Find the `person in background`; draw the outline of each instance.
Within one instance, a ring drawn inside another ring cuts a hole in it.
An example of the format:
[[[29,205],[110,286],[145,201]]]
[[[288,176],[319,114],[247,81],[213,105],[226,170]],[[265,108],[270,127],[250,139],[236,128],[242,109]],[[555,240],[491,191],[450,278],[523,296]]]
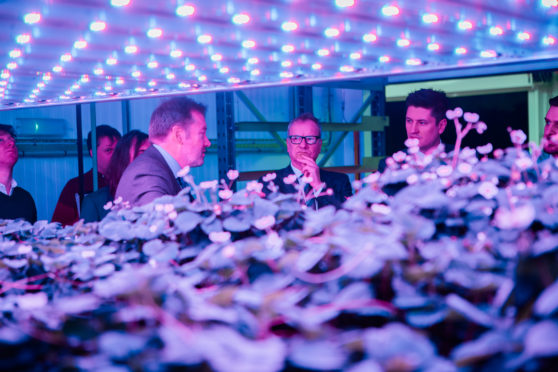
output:
[[[103,208],[107,203],[113,200],[115,195],[117,186],[124,171],[129,164],[149,147],[150,143],[147,134],[138,130],[132,130],[121,138],[116,145],[105,174],[108,185],[96,191],[86,195],[83,200],[81,208],[80,218],[83,218],[85,222],[90,222],[99,221],[107,215],[110,210]]]
[[[448,109],[448,100],[445,92],[431,89],[421,89],[411,93],[407,96],[405,105],[406,107],[406,131],[408,139],[418,139],[420,152],[426,155],[430,154],[442,143],[440,137],[447,125],[446,112]],[[386,161],[383,159],[379,162],[378,171],[383,172],[386,167]],[[451,148],[446,147],[446,151],[451,151]]]
[[[550,106],[545,117],[545,125],[543,139],[543,148],[545,154],[546,152],[546,157],[551,157],[558,158],[558,95],[549,100],[549,104]]]
[[[339,208],[344,201],[352,195],[352,188],[348,176],[345,174],[328,171],[320,169],[316,161],[322,146],[320,121],[309,113],[304,113],[291,121],[288,126],[287,147],[290,163],[287,167],[276,172],[276,177],[273,181],[281,193],[295,193],[296,189],[293,183],[285,183],[284,179],[290,175],[295,175],[298,181],[302,181],[301,177],[311,178],[310,182],[305,185],[306,204],[311,207],[320,208],[330,204]],[[264,190],[267,194],[271,192],[261,178],[260,182],[266,186]],[[334,192],[329,196],[325,193],[328,188]]]
[[[156,108],[151,117],[149,127],[149,139],[153,144],[127,167],[122,176],[118,185],[115,196],[117,198],[122,197],[123,201],[135,205],[147,204],[157,198],[166,195],[176,195],[185,186],[179,172],[186,167],[197,167],[203,164],[206,150],[211,144],[207,136],[207,127],[205,118],[206,106],[185,97],[178,97],[163,102]]]
[[[63,225],[71,225],[79,220],[79,208],[80,204],[79,195],[79,176],[69,180],[64,187],[60,195],[52,217],[52,222],[59,222]],[[98,187],[101,188],[108,185],[105,175],[113,152],[117,142],[121,136],[117,130],[107,125],[101,125],[96,128],[97,138],[97,159],[98,181]],[[93,189],[93,169],[84,174],[84,194],[92,193]],[[92,149],[91,131],[87,138],[87,145],[90,155],[93,156]]]
[[[30,193],[19,186],[13,177],[13,169],[18,159],[18,150],[15,141],[16,136],[13,127],[9,125],[0,124],[0,219],[15,219],[22,218],[32,223],[36,222],[37,218],[37,212],[35,203]]]

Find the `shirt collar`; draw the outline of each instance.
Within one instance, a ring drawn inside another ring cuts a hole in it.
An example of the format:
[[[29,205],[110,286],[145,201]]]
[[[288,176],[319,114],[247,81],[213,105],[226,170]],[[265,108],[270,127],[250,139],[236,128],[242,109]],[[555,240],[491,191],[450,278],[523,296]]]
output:
[[[156,144],[152,145],[160,152],[169,167],[176,178],[178,175],[178,173],[181,169],[181,168],[178,162],[164,149],[160,146]]]
[[[4,184],[0,183],[0,192],[6,195],[11,196],[13,193],[14,188],[17,187],[17,182],[12,177],[11,186],[10,192],[9,195],[6,189],[6,187]]]
[[[302,176],[302,171],[297,168],[291,163],[290,165],[296,177],[299,178]]]

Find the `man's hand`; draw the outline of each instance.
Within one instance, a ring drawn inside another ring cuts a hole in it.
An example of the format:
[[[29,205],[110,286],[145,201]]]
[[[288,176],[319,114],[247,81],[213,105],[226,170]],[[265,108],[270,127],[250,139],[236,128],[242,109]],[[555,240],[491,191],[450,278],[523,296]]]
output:
[[[300,154],[298,158],[299,162],[303,165],[302,172],[305,177],[311,177],[312,179],[311,184],[312,188],[317,190],[321,187],[322,183],[320,177],[320,171],[318,166],[314,159],[309,156],[304,154]]]

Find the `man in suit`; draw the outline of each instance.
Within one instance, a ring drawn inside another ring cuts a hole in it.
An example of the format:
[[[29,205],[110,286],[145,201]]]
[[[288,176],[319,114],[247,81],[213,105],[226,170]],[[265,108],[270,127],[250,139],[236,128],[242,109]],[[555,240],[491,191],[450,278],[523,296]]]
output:
[[[448,109],[448,100],[445,92],[431,89],[421,89],[409,94],[406,99],[406,111],[405,126],[408,139],[418,139],[420,153],[427,155],[433,152],[441,143],[440,137],[447,125],[446,112]],[[383,159],[379,162],[378,171],[383,172],[386,167],[386,161]],[[451,150],[446,145],[446,151]]]
[[[181,189],[181,180],[178,176],[179,171],[185,167],[195,167],[203,165],[206,148],[211,146],[206,134],[207,127],[205,119],[206,107],[188,98],[181,97],[168,100],[159,105],[152,114],[149,126],[149,138],[153,145],[148,148],[129,165],[124,172],[117,187],[115,198],[122,197],[123,201],[127,201],[132,205],[142,205],[150,202],[159,197],[166,195],[176,195]]]
[[[543,149],[546,154],[555,158],[558,158],[558,96],[549,99],[550,107],[545,117],[545,124],[543,140]]]
[[[32,223],[36,222],[37,218],[37,212],[35,203],[30,193],[18,186],[17,182],[13,178],[13,169],[18,159],[18,150],[15,141],[15,131],[11,125],[0,124],[0,219],[15,219],[22,218]]]
[[[295,182],[302,182],[303,178],[310,181],[306,184],[305,193],[308,197],[306,201],[307,205],[318,208],[328,205],[333,205],[338,208],[346,199],[352,195],[352,190],[348,175],[324,170],[317,165],[316,160],[321,150],[322,143],[321,136],[321,129],[318,119],[308,112],[294,119],[290,122],[288,127],[287,148],[291,163],[286,168],[276,171],[276,177],[273,181],[281,193],[296,193]],[[286,183],[284,179],[292,175],[296,176],[296,181],[292,183]],[[327,193],[328,188],[332,190],[332,194]],[[266,184],[266,192],[271,193]]]

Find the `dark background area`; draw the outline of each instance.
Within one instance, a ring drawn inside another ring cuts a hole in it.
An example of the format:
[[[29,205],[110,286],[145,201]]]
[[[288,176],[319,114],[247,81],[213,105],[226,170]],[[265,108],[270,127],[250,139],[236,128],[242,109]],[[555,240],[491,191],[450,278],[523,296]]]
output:
[[[527,92],[519,92],[517,93],[508,93],[449,98],[450,110],[460,106],[464,112],[471,112],[479,114],[481,120],[487,124],[487,129],[481,136],[474,130],[470,131],[464,139],[462,147],[468,146],[473,148],[491,142],[495,148],[506,148],[512,146],[507,128],[521,129],[528,135],[528,113]],[[405,128],[405,101],[386,102],[386,114],[390,119],[390,125],[386,129],[386,154],[388,155],[405,148],[404,142],[407,138]],[[454,122],[449,120],[446,129],[441,138],[444,143],[454,144],[456,137]],[[462,118],[460,123],[464,123]]]

